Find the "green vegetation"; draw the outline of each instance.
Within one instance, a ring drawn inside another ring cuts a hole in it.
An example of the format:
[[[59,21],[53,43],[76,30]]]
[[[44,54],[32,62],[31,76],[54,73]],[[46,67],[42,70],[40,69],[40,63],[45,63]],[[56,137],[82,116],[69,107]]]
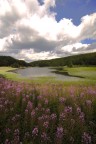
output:
[[[55,72],[57,73],[66,75],[79,77],[92,80],[96,80],[96,67],[71,67],[73,68],[65,67],[61,67],[59,68],[57,67]]]
[[[96,144],[96,86],[71,86],[67,87],[61,84],[57,85],[58,84],[50,84],[38,85],[11,81],[6,79],[0,78],[0,144],[21,144],[19,143],[26,144]]]
[[[16,68],[20,67],[24,67],[29,66],[29,64],[22,60],[18,60],[9,56],[0,56],[0,66],[10,66]]]
[[[36,61],[29,63],[26,62],[22,60],[18,60],[9,56],[0,56],[0,66],[9,66],[17,68],[20,67],[35,66],[43,67],[47,66],[51,67],[58,66],[64,66],[73,67],[74,65],[85,66],[89,66],[96,65],[96,52],[92,53],[82,54],[70,56],[62,58],[60,58],[49,60],[44,60]]]
[[[96,85],[96,67],[76,67],[72,68],[64,67],[60,67],[54,68],[55,70],[52,69],[53,72],[54,70],[54,72],[66,75],[80,77],[85,77],[83,78],[82,78],[77,81],[77,79],[75,82],[75,78],[72,82],[71,80],[69,81],[70,80],[66,81],[68,80],[65,81],[57,80],[53,77],[42,77],[30,78],[26,78],[22,77],[18,74],[11,72],[11,71],[16,69],[17,68],[7,67],[0,67],[0,77],[2,77],[2,76],[8,79],[14,80],[17,81],[23,81],[28,83],[43,84],[49,83],[50,84],[54,83],[55,84],[63,84],[67,86],[72,85]]]
[[[54,72],[66,75],[78,77],[82,77],[80,81],[58,81],[53,78],[55,77],[40,77],[32,79],[24,78],[17,74],[11,71],[17,69],[13,67],[20,67],[25,65],[19,63],[19,64],[15,61],[12,62],[9,57],[10,61],[4,63],[8,65],[11,65],[12,67],[0,67],[0,143],[3,144],[21,144],[19,143],[26,144],[85,144],[96,144],[96,67],[94,66],[89,67],[79,66],[83,58],[83,54],[77,58],[74,56],[70,58],[64,58],[57,60],[58,59],[47,61],[47,63],[52,62],[51,64],[46,66],[54,65]],[[96,53],[91,55],[93,56],[86,57],[91,60],[87,62],[84,61],[83,65],[96,65],[95,57]],[[38,64],[38,66],[44,66],[46,61],[43,61],[43,65],[37,62],[34,64]],[[1,58],[1,65],[4,64]],[[76,58],[74,62],[74,57]],[[31,64],[26,65],[27,66]]]
[[[78,55],[70,56],[62,58],[60,58],[49,60],[44,60],[32,62],[29,64],[32,66],[38,66],[43,67],[48,66],[52,67],[50,66],[64,66],[73,67],[75,65],[89,66],[92,65],[90,66],[95,65],[96,65],[96,52],[94,53],[82,54]]]

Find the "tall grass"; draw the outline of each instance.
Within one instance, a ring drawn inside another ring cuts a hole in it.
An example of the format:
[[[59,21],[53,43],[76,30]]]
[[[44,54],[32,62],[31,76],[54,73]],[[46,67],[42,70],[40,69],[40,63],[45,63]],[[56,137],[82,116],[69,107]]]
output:
[[[65,86],[62,84],[56,85],[58,84],[46,84],[42,85],[36,84],[28,84],[17,82],[15,82],[1,78],[0,79],[0,144],[96,144],[96,86]]]

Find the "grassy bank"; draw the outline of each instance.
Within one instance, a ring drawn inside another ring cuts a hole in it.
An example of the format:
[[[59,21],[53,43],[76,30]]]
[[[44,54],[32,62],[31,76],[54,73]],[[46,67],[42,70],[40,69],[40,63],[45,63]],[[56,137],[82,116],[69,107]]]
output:
[[[4,76],[8,79],[10,79],[16,81],[22,81],[30,83],[43,84],[50,83],[48,84],[52,83],[61,84],[61,83],[67,86],[70,85],[96,85],[96,67],[76,67],[72,68],[64,67],[60,67],[56,68],[56,71],[54,72],[64,75],[79,77],[80,78],[81,76],[81,79],[77,81],[73,80],[74,81],[65,81],[55,80],[55,78],[53,77],[44,77],[30,78],[26,78],[22,77],[18,74],[11,72],[11,70],[15,70],[15,68],[9,67],[0,67],[0,74]]]

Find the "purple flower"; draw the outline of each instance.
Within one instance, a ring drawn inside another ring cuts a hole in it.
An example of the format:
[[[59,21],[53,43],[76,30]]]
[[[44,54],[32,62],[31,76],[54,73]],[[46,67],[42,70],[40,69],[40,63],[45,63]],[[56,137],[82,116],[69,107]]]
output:
[[[39,128],[35,127],[32,132],[33,137],[34,136],[38,136],[38,129]]]
[[[42,98],[42,96],[40,95],[36,98],[39,100],[43,99]]]
[[[9,140],[7,139],[6,139],[4,144],[11,144]]]
[[[44,111],[48,114],[50,113],[50,109],[48,108]]]
[[[89,107],[91,107],[92,103],[92,101],[90,100],[86,100],[86,105]]]
[[[81,112],[81,108],[79,107],[77,107],[77,114],[80,114]]]
[[[80,96],[81,99],[84,95],[84,93],[81,93]]]
[[[57,116],[54,112],[52,115],[51,113],[50,119],[52,120],[56,120]]]
[[[15,129],[14,134],[15,136],[19,135],[19,129]]]
[[[83,122],[84,122],[84,119],[85,115],[82,111],[79,116],[80,121]]]
[[[85,144],[91,144],[91,137],[88,133],[84,132],[82,136],[82,142]]]
[[[42,142],[45,141],[49,140],[49,139],[46,133],[44,131],[41,135],[41,138]]]
[[[65,98],[64,97],[60,97],[59,100],[60,103],[64,103],[65,102]]]
[[[45,102],[44,102],[46,106],[48,103],[48,99],[45,99]]]
[[[34,117],[35,115],[35,111],[34,109],[31,113],[31,117]]]
[[[65,106],[65,110],[64,108],[65,113],[72,113],[72,107],[68,106],[66,108]]]
[[[60,120],[63,121],[64,121],[66,116],[65,117],[65,113],[60,113]]]
[[[33,104],[32,103],[31,101],[28,101],[27,107],[28,109],[32,109]]]
[[[8,128],[6,128],[6,132],[7,134],[10,133],[11,130]]]
[[[46,121],[45,123],[44,121],[43,127],[48,128],[49,124],[50,123]]]
[[[63,128],[61,127],[57,127],[56,137],[59,139],[61,139],[63,136]]]
[[[25,109],[25,114],[28,114],[28,109]]]
[[[38,117],[39,122],[40,121],[44,120],[44,116],[40,116],[42,117]]]

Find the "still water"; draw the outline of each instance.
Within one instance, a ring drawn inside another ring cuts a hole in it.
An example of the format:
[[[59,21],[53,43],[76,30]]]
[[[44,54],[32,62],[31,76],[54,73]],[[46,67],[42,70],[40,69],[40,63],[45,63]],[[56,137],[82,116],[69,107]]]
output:
[[[69,81],[76,80],[80,80],[80,78],[68,76],[59,74],[57,74],[51,71],[55,71],[55,69],[52,69],[48,67],[42,67],[44,68],[38,67],[30,67],[32,68],[18,69],[13,72],[15,72],[21,76],[23,77],[30,78],[46,77],[53,77],[57,80],[64,80],[65,82],[65,80]]]

